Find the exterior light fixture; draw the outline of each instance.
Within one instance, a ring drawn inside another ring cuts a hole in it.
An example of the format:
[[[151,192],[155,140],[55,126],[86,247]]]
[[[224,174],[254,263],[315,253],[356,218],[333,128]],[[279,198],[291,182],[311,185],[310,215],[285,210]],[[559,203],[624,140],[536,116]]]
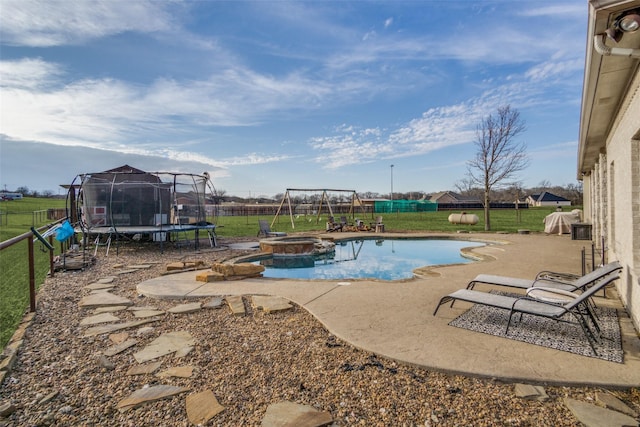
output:
[[[614,22],[612,26],[608,28],[605,32],[608,38],[617,43],[621,40],[624,34],[637,31],[640,27],[640,9],[636,9],[627,12],[617,18]]]
[[[620,31],[625,32],[634,32],[640,29],[640,13],[635,11],[621,17],[616,21],[616,25]]]

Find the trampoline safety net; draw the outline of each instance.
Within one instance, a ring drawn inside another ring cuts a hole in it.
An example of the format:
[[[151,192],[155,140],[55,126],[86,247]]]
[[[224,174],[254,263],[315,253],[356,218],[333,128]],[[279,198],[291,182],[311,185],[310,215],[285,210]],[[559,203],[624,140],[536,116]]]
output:
[[[130,173],[107,172],[85,175],[82,184],[82,213],[85,224],[90,227],[147,226],[198,224],[206,221],[205,196],[207,177],[198,175],[169,173]]]

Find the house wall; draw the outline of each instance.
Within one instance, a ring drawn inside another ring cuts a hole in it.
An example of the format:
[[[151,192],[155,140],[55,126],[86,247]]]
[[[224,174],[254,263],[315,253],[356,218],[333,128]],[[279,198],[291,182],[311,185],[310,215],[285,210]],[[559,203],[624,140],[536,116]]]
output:
[[[633,320],[636,329],[640,329],[640,69],[636,75],[609,134],[606,144],[606,153],[601,154],[597,165],[584,179],[585,207],[585,215],[593,225],[593,237],[598,247],[604,239],[607,252],[607,261],[618,260],[624,267],[623,275],[616,285],[622,301]]]
[[[450,195],[448,194],[444,194],[441,196],[436,200],[434,200],[438,203],[458,203],[459,201]]]
[[[551,206],[555,207],[556,206],[571,206],[571,201],[551,201],[549,202],[543,201],[541,202],[536,202],[536,205],[542,207],[547,206],[545,207]]]

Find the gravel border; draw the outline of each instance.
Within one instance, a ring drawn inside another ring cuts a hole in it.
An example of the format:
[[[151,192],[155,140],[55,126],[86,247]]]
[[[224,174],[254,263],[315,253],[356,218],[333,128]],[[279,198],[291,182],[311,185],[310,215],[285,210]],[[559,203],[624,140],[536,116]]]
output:
[[[133,300],[136,306],[152,306],[162,310],[193,300],[154,300],[137,295],[136,284],[164,273],[167,263],[177,261],[219,262],[248,252],[225,249],[225,245],[242,239],[219,239],[220,248],[198,251],[167,246],[161,254],[157,246],[122,245],[117,252],[112,248],[108,258],[99,252],[95,264],[83,271],[57,272],[53,278],[48,278],[38,294],[38,309],[25,333],[12,370],[5,378],[0,389],[0,405],[9,405],[12,409],[0,422],[2,426],[86,425],[107,426],[189,426],[184,402],[187,394],[211,390],[225,409],[206,424],[219,426],[260,425],[268,406],[286,400],[311,406],[331,414],[335,425],[394,426],[508,425],[513,426],[576,426],[580,425],[563,403],[565,396],[594,404],[600,388],[545,387],[549,399],[542,401],[522,399],[514,395],[514,385],[491,380],[444,374],[397,363],[355,348],[331,335],[314,317],[298,306],[288,311],[267,314],[253,310],[245,296],[246,316],[233,316],[228,309],[205,309],[189,314],[164,314],[160,320],[127,333],[140,341],[137,345],[109,358],[106,365],[102,352],[113,344],[108,334],[85,338],[79,321],[93,314],[93,310],[78,307],[79,300],[90,292],[84,287],[106,276],[117,276],[113,293]],[[132,355],[161,334],[174,331],[188,331],[195,339],[195,350],[179,360],[165,355],[160,371],[171,366],[195,366],[192,378],[160,378],[153,374],[129,376],[126,371],[137,364]],[[189,387],[189,392],[123,412],[117,409],[117,403],[141,387],[161,384]],[[636,410],[640,412],[640,389],[608,391]],[[149,264],[150,268],[117,275],[128,265]],[[123,320],[133,320],[132,311],[113,313]]]

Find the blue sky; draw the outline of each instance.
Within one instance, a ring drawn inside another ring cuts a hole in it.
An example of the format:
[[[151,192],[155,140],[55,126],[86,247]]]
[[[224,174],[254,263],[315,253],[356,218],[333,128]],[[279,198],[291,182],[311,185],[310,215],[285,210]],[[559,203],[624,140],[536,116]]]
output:
[[[60,191],[58,185],[71,183],[78,174],[103,171],[126,164],[148,171],[209,172],[215,187],[240,197],[282,194],[286,188],[332,188],[389,194],[392,175],[394,192],[451,190],[466,174],[466,162],[474,156],[475,128],[484,116],[507,104],[519,111],[528,128],[517,140],[527,143],[531,164],[519,177],[525,188],[547,181],[554,185],[576,184],[577,144],[587,22],[587,0],[487,1],[476,0],[420,1],[148,1],[0,0],[0,188]]]

